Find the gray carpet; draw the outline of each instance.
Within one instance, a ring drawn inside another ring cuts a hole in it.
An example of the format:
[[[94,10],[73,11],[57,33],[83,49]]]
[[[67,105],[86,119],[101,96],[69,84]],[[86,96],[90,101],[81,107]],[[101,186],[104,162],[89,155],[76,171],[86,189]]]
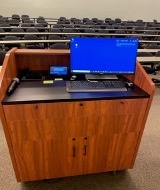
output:
[[[17,183],[12,166],[7,146],[5,139],[3,130],[0,124],[0,190],[52,190],[89,190],[160,190],[160,85],[156,87],[156,90],[151,108],[143,136],[134,167],[133,169],[124,171],[120,171],[114,176],[112,172],[95,174],[82,176],[64,178],[47,181],[41,181],[21,183]],[[155,78],[160,78],[160,76],[156,74]]]

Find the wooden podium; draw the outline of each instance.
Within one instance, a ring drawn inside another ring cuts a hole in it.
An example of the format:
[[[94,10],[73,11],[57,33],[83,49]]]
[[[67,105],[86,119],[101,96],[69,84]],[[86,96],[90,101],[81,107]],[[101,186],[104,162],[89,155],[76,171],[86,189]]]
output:
[[[126,95],[118,94],[111,97],[106,93],[101,96],[92,94],[92,97],[83,95],[82,98],[77,92],[77,97],[65,92],[65,87],[45,87],[43,91],[43,86],[37,87],[35,82],[21,83],[10,98],[6,94],[7,90],[13,78],[18,77],[20,72],[25,69],[38,72],[43,71],[48,71],[49,65],[69,65],[70,59],[70,54],[69,50],[36,50],[18,49],[14,48],[6,54],[0,77],[0,98],[1,102],[0,111],[1,119],[16,177],[18,182],[38,180],[102,172],[122,170],[133,168],[148,114],[154,94],[155,86],[138,61],[135,75],[124,76],[134,83],[136,87],[135,90],[130,90]]]

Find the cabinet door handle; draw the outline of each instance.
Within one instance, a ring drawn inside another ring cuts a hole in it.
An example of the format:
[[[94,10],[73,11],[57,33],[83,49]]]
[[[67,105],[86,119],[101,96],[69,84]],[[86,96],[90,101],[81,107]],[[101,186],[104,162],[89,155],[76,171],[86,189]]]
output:
[[[76,149],[74,145],[72,148],[72,157],[75,157],[76,151]]]
[[[86,156],[87,154],[87,147],[88,146],[84,145],[84,154],[82,155]]]

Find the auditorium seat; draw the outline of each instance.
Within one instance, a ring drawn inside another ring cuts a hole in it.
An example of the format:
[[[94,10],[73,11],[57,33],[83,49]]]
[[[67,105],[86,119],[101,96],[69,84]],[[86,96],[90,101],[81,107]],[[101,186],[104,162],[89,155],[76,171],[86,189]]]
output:
[[[160,49],[160,45],[154,44],[149,44],[145,47],[148,49]]]
[[[97,31],[99,32],[97,33],[102,33],[109,34],[109,31],[106,29],[101,29]]]
[[[16,27],[18,28],[13,28],[11,29],[11,33],[24,33],[24,30],[22,28]],[[24,34],[15,34],[16,38],[17,37],[23,38],[24,36]]]
[[[34,21],[30,20],[24,20],[23,23],[26,23],[31,25],[32,26],[33,26],[35,25]]]
[[[68,48],[67,44],[61,43],[56,43],[52,45],[51,44],[50,49],[68,49]]]
[[[12,19],[16,19],[16,20],[20,21],[20,16],[17,14],[12,14]]]
[[[82,19],[83,23],[85,23],[90,19],[86,17]]]
[[[48,40],[62,40],[62,37],[58,35],[49,35],[48,38]],[[57,42],[48,42],[48,46],[47,44],[48,48],[51,48],[49,47],[55,43]]]
[[[25,14],[22,14],[21,17],[22,21],[24,19],[30,19],[30,16]]]
[[[45,18],[42,16],[38,16],[37,18],[37,22],[39,20],[44,20],[45,22]]]
[[[22,21],[23,24],[26,20],[30,20],[30,18],[28,17],[24,17],[21,19]]]
[[[11,30],[11,26],[7,23],[0,23],[0,27],[4,27],[3,28],[5,32],[10,32]]]
[[[88,28],[87,30],[86,28],[84,32],[87,33],[95,33],[95,30],[91,28]]]
[[[62,21],[67,19],[65,18],[67,17],[62,16],[61,17],[60,16],[58,20]]]
[[[80,20],[78,19],[73,17],[69,19],[71,20],[70,21],[73,23],[77,20]]]
[[[95,23],[91,20],[86,20],[85,24],[88,25],[93,26],[91,25],[95,25]]]
[[[5,20],[2,16],[0,19],[0,24],[6,23],[6,18]]]
[[[0,28],[0,33],[5,33],[4,29]],[[6,36],[4,35],[0,35],[0,39],[4,38]]]
[[[35,43],[29,42],[31,43],[25,43],[25,47],[28,49],[43,49],[44,47],[44,43]],[[38,36],[34,34],[25,34],[24,36],[24,40],[39,40]]]
[[[151,30],[147,30],[143,33],[151,36],[146,36],[142,38],[145,40],[156,40],[157,37],[153,36],[157,33],[156,32]]]
[[[118,34],[114,36],[117,38],[124,38],[126,36],[123,36],[127,33],[123,30],[119,30],[115,31],[115,34]],[[122,34],[123,34],[123,35],[122,36]]]
[[[38,33],[39,32],[37,28],[31,28],[33,27],[29,28],[26,30],[26,32],[31,33]]]
[[[104,23],[104,21],[102,20],[98,20],[96,23],[96,25],[100,25]]]
[[[115,21],[117,23],[121,23],[121,19],[120,18],[116,18]]]
[[[48,25],[48,23],[44,20],[39,20],[36,22],[44,26],[45,27],[49,26]]]
[[[37,23],[36,25],[35,23],[35,28],[40,32],[45,32],[46,28],[42,25],[44,24],[41,24]]]
[[[2,50],[0,50],[0,66],[4,65],[3,64],[4,59],[6,54],[6,51]]]
[[[64,27],[60,24],[55,24],[51,27],[54,28],[62,28]]]
[[[156,63],[156,67],[155,65],[156,69],[157,70],[159,71],[160,69],[160,63]],[[155,55],[156,57],[160,57],[160,51],[157,51]]]
[[[109,18],[105,18],[105,23],[110,23],[108,22],[113,19]]]
[[[76,24],[80,24],[79,25],[85,24],[80,20],[78,19],[73,21],[75,25]]]
[[[62,31],[60,29],[56,28],[51,28],[49,31],[49,32],[54,33],[61,33]]]
[[[28,27],[29,29],[31,27],[31,25],[27,23],[23,23],[22,22],[21,27],[23,27],[23,30],[26,31]]]
[[[143,33],[142,29],[143,30],[145,30],[145,27],[143,26],[136,26],[134,32],[135,33],[139,34],[137,33]]]
[[[74,29],[68,28],[64,28],[63,31],[63,33],[74,33],[75,32]]]
[[[16,19],[12,19],[8,21],[9,25],[12,26],[19,26],[19,20]]]
[[[156,74],[155,65],[155,63],[153,62],[144,62],[146,63],[141,63],[141,64],[145,70],[148,74]],[[149,52],[138,52],[137,55],[139,57],[153,57],[153,54]]]
[[[100,26],[100,28],[104,29],[108,26],[110,25],[107,23],[102,23]]]
[[[96,22],[97,24],[98,18],[94,17],[93,19],[92,17],[92,20],[95,24]]]
[[[8,44],[4,44],[4,47],[6,51],[7,51],[13,48],[14,47],[20,48],[21,46],[21,44],[19,43],[6,43]],[[3,41],[17,41],[20,39],[16,36],[5,36],[3,39]]]
[[[70,24],[66,24],[65,23],[64,28],[69,28],[74,29],[74,26]]]

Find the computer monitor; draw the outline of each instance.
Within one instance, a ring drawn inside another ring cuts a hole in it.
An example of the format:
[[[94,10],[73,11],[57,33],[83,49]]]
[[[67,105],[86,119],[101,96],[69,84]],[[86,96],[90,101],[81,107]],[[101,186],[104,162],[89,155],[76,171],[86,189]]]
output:
[[[71,53],[71,62],[70,69],[71,73],[78,74],[108,74],[106,75],[113,74],[117,75],[128,74],[134,74],[135,72],[136,64],[136,60],[138,44],[138,39],[134,38],[95,38],[97,37],[91,38],[87,38],[75,37],[71,39],[71,47],[70,45]]]

